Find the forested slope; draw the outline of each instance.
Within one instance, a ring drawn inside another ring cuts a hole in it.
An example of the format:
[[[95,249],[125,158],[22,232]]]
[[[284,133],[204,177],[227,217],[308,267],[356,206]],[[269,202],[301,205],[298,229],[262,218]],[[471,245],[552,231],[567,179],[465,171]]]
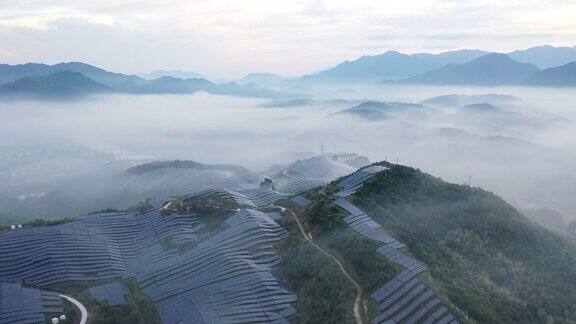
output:
[[[576,320],[576,250],[562,238],[532,222],[496,195],[478,188],[451,184],[412,168],[384,163],[380,163],[391,168],[365,185],[350,199],[384,227],[388,233],[407,245],[411,253],[429,266],[432,284],[439,294],[446,297],[472,319],[487,323],[543,323],[552,320],[559,322],[570,322]]]

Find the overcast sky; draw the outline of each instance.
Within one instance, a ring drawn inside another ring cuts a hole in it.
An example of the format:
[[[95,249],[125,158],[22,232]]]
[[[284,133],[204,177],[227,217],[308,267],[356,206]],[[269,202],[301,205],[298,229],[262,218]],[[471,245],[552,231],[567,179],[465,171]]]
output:
[[[0,62],[12,64],[31,62],[57,63],[64,61],[81,61],[119,72],[140,73],[160,69],[177,69],[198,72],[213,78],[237,77],[250,72],[270,72],[292,75],[306,73],[325,68],[338,62],[368,54],[378,54],[392,49],[404,52],[435,52],[466,48],[477,48],[494,51],[507,51],[545,44],[564,46],[576,46],[576,1],[572,0],[303,0],[187,0],[0,0]]]

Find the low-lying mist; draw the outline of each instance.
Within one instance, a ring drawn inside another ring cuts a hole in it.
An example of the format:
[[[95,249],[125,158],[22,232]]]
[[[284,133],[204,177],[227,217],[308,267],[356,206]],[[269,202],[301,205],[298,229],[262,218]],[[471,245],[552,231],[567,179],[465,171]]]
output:
[[[462,183],[471,180],[472,184],[493,191],[521,209],[549,207],[562,212],[567,219],[575,217],[576,205],[572,198],[576,193],[576,123],[575,112],[576,92],[565,90],[516,88],[484,88],[414,87],[403,86],[369,87],[363,86],[338,90],[316,89],[306,99],[284,104],[271,100],[209,95],[205,93],[190,95],[113,95],[72,102],[17,101],[0,103],[0,199],[2,224],[17,218],[71,216],[76,213],[123,204],[107,196],[105,188],[119,174],[130,166],[153,160],[191,160],[199,162],[237,164],[262,172],[276,164],[287,164],[297,159],[320,153],[322,145],[325,152],[349,152],[364,155],[374,161],[387,160],[416,167],[451,182]],[[387,111],[381,118],[355,113],[335,113],[367,101],[387,101],[417,103],[432,97],[453,94],[476,95],[486,93],[506,94],[517,98],[505,102],[485,102],[488,106],[476,106],[466,109],[456,105],[434,103],[410,110]],[[37,201],[48,193],[57,198],[46,209]]]

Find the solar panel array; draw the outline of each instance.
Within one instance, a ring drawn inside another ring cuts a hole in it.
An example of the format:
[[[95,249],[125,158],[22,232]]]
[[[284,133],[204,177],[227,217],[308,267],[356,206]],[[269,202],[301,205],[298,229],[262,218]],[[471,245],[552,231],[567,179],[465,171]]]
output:
[[[108,213],[89,215],[72,223],[49,227],[31,228],[10,232],[0,236],[0,277],[23,281],[39,286],[70,281],[86,281],[135,276],[146,294],[152,298],[164,323],[263,322],[283,322],[297,311],[290,304],[297,300],[296,296],[281,285],[272,273],[272,269],[282,261],[271,245],[289,234],[267,214],[251,210],[243,209],[229,218],[225,230],[203,241],[187,252],[181,252],[176,249],[166,249],[156,243],[163,238],[172,238],[180,242],[193,242],[203,225],[196,216],[162,216],[156,211],[139,215],[128,213]],[[108,301],[112,306],[124,303],[125,291],[119,283],[90,288],[90,292],[95,299]],[[29,253],[16,253],[10,246],[15,243],[28,249]]]
[[[377,250],[378,253],[384,256],[389,260],[398,264],[405,268],[415,273],[420,273],[426,269],[425,265],[416,259],[403,253],[399,251],[397,247],[388,245],[384,245]]]
[[[17,283],[0,282],[0,324],[11,324],[15,323],[22,324],[45,324],[45,313],[63,313],[61,297],[54,293],[31,288],[26,288]]]
[[[351,228],[363,236],[385,244],[376,251],[389,260],[402,266],[404,270],[370,296],[379,304],[378,314],[372,319],[372,323],[419,323],[423,322],[436,323],[458,323],[453,315],[449,314],[447,308],[441,305],[441,300],[423,283],[416,276],[427,269],[423,263],[401,251],[406,245],[383,233],[380,225],[360,209],[342,197],[352,194],[376,173],[385,169],[371,167],[367,172],[357,172],[342,180],[338,185],[342,190],[336,195],[340,197],[335,200],[334,204],[348,212],[344,220]]]
[[[364,183],[374,177],[378,173],[388,169],[389,168],[381,166],[375,165],[360,169],[351,175],[347,177],[338,183],[337,185],[341,190],[335,195],[341,197],[346,197],[351,195],[355,193],[358,189],[362,187]]]
[[[251,189],[239,191],[221,188],[219,189],[210,189],[182,196],[181,199],[186,200],[194,199],[200,197],[207,197],[230,198],[234,200],[239,205],[255,208],[268,205],[284,198],[284,196],[277,192],[272,190],[260,189]]]
[[[94,287],[89,288],[89,292],[92,297],[96,300],[103,302],[107,302],[110,306],[125,305],[126,303],[126,298],[127,293],[124,287],[121,283],[117,282],[106,284]]]
[[[161,216],[156,210],[145,214],[123,213],[110,213],[90,215],[74,222],[55,226],[27,228],[8,232],[0,235],[0,279],[12,281],[22,281],[28,284],[42,286],[70,281],[86,281],[118,278],[126,276],[129,263],[138,261],[141,256],[145,254],[148,262],[164,258],[166,255],[158,244],[152,244],[166,238],[171,238],[177,242],[191,242],[196,240],[196,234],[204,225],[194,216]]]
[[[317,156],[307,159],[298,161],[294,163],[286,170],[274,177],[276,189],[281,192],[296,193],[311,189],[328,183],[338,178],[354,172],[358,169],[328,156]]]
[[[262,177],[255,174],[239,174],[230,170],[223,170],[211,169],[207,170],[165,167],[156,169],[140,174],[129,175],[123,178],[123,186],[139,193],[152,192],[169,192],[173,194],[180,194],[197,192],[210,187],[224,187],[238,189],[249,189],[258,188]]]
[[[393,244],[396,246],[404,246],[391,237],[383,233],[381,226],[361,210],[344,198],[337,198],[334,204],[347,211],[350,215],[344,218],[344,222],[354,230],[365,237],[387,244]]]
[[[136,274],[137,279],[144,292],[150,296],[155,304],[164,323],[244,323],[267,322],[287,323],[287,318],[294,314],[295,310],[291,304],[298,298],[279,283],[272,273],[272,268],[282,260],[275,252],[271,244],[288,236],[287,231],[271,219],[269,215],[253,210],[243,209],[229,218],[227,222],[229,228],[203,241],[193,249],[164,261],[159,262]]]

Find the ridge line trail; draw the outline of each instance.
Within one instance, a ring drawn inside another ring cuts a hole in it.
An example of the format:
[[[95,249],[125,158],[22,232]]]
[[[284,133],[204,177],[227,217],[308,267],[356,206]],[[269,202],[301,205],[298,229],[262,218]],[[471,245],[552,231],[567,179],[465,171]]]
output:
[[[363,298],[363,291],[361,287],[349,274],[344,267],[340,261],[334,256],[312,241],[312,237],[310,233],[306,233],[303,226],[300,221],[298,217],[291,209],[283,207],[279,207],[283,210],[290,212],[297,223],[300,230],[306,241],[310,243],[311,245],[336,262],[341,271],[350,282],[356,287],[357,293],[355,300],[354,307],[354,315],[358,324],[363,324],[362,317],[360,313],[361,305]]]

